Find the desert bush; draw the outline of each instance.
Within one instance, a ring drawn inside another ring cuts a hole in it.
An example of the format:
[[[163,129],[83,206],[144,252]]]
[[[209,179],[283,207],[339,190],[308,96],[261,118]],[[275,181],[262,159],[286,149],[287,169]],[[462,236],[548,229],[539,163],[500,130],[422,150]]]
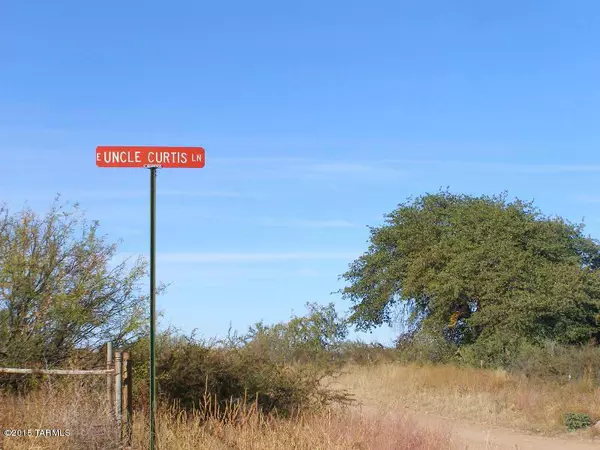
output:
[[[565,346],[549,341],[539,346],[523,345],[508,365],[508,369],[512,372],[524,374],[528,377],[545,378],[552,378],[563,381],[572,380],[583,380],[598,385],[600,381],[600,348],[592,345],[580,346]]]
[[[455,357],[458,348],[452,343],[437,335],[423,332],[416,333],[402,336],[397,340],[397,348],[399,360],[406,363],[447,363],[452,361]]]
[[[223,406],[229,403],[256,402],[263,412],[276,412],[281,415],[290,415],[295,411],[315,409],[334,403],[348,404],[352,400],[347,393],[329,389],[324,381],[336,375],[335,370],[325,366],[306,364],[288,364],[271,358],[269,354],[261,353],[260,348],[250,345],[224,345],[220,343],[199,340],[192,336],[162,334],[158,340],[157,357],[158,395],[168,404],[175,402],[185,409],[190,410],[204,407],[207,398]],[[135,363],[134,371],[135,377],[134,396],[140,407],[147,401],[148,391],[148,342],[141,342],[136,345],[133,355]]]
[[[423,358],[428,362],[455,362],[459,364],[478,368],[501,369],[530,378],[537,378],[563,382],[579,380],[595,385],[600,385],[600,347],[592,343],[585,345],[568,345],[560,344],[554,341],[546,341],[534,344],[521,339],[491,340],[480,340],[477,344],[461,347],[451,356],[451,346],[446,346],[447,353],[422,351],[420,345],[416,345],[414,339],[398,343],[403,360],[409,362],[420,362],[418,358]],[[440,355],[446,356],[440,359]]]
[[[115,265],[118,247],[101,236],[98,222],[88,222],[77,205],[64,205],[55,200],[47,214],[39,214],[28,208],[12,214],[6,206],[0,205],[0,367],[62,366],[82,347],[99,347],[109,339],[121,345],[142,335],[146,302],[140,284],[146,275],[146,264],[143,259],[123,261]]]
[[[307,313],[303,316],[292,316],[289,321],[266,326],[263,322],[256,323],[242,339],[246,346],[254,348],[255,352],[265,355],[269,360],[287,363],[331,364],[340,361],[342,346],[348,333],[348,328],[346,320],[339,316],[332,303],[324,306],[313,303],[307,303]]]
[[[569,431],[574,431],[580,429],[587,428],[591,426],[593,422],[590,416],[586,414],[578,413],[567,413],[564,417],[565,424]]]
[[[340,360],[343,364],[368,365],[397,361],[399,358],[399,352],[394,348],[384,347],[383,345],[376,343],[367,343],[359,341],[351,341],[349,342],[344,342],[340,347]]]
[[[459,348],[456,354],[456,360],[458,363],[474,367],[494,369],[501,368],[505,369],[509,367],[512,361],[517,355],[522,341],[517,339],[511,340],[511,335],[500,339],[496,337],[486,338],[479,339],[476,343]]]

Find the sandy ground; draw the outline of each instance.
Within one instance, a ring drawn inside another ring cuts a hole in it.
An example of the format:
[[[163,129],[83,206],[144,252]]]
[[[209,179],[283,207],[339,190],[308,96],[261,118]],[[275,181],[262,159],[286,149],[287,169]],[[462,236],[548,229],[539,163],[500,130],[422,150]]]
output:
[[[526,434],[522,432],[504,428],[487,427],[456,420],[422,414],[409,414],[418,424],[430,428],[443,428],[450,429],[456,449],[479,449],[542,450],[600,450],[600,439],[591,440],[575,436],[570,436],[558,438],[532,435]]]
[[[600,438],[590,439],[575,434],[562,437],[550,437],[534,435],[505,428],[486,426],[420,412],[406,410],[405,414],[419,426],[430,429],[437,429],[451,432],[454,450],[477,450],[481,449],[492,450],[600,450]],[[382,414],[375,407],[364,405],[358,408],[362,414]]]

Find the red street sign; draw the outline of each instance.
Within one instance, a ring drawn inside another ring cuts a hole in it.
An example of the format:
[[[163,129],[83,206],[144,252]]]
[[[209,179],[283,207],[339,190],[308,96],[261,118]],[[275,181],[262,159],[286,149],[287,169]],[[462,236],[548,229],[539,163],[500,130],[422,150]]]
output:
[[[200,147],[157,147],[135,146],[98,146],[96,150],[96,164],[98,167],[119,168],[141,168],[150,167],[173,168],[203,168],[205,164],[205,150]]]

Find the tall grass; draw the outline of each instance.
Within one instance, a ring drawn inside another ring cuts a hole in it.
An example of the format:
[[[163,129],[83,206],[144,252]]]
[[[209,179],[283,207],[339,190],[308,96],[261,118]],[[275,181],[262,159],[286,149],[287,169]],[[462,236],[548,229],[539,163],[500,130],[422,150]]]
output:
[[[33,449],[80,450],[111,450],[119,448],[117,429],[111,419],[112,405],[107,401],[103,380],[80,379],[76,381],[45,382],[41,388],[26,395],[4,394],[0,393],[0,430],[18,429],[23,430],[58,430],[71,433],[71,437],[46,437],[0,438],[4,440],[4,445],[0,445],[0,449],[13,450]]]
[[[204,420],[206,415],[200,411],[189,413],[174,408],[160,413],[158,419],[158,443],[160,448],[178,450],[190,450],[200,448],[211,450],[233,449],[248,450],[279,450],[283,449],[302,450],[368,450],[443,450],[450,448],[450,437],[448,433],[421,429],[404,416],[389,419],[383,416],[362,416],[350,411],[331,411],[317,414],[306,413],[290,418],[283,419],[266,415],[255,406],[240,406],[241,410],[233,414],[238,420],[225,420],[226,414]],[[139,422],[135,431],[134,448],[145,449],[147,442],[147,430],[144,423]]]
[[[600,420],[600,387],[591,379],[564,382],[514,375],[501,370],[490,370],[450,365],[403,365],[396,362],[372,366],[351,366],[339,380],[339,384],[354,393],[358,401],[380,411],[392,410],[399,411],[407,409],[432,412],[452,418],[467,419],[476,422],[519,428],[523,430],[550,433],[565,430],[563,418],[565,413],[573,412],[589,414],[596,421]]]
[[[475,422],[552,433],[566,430],[562,419],[565,413],[584,413],[600,421],[600,389],[591,378],[568,382],[519,376],[505,372],[448,365],[403,365],[399,363],[382,363],[370,366],[350,365],[342,377],[336,379],[338,386],[351,391],[365,408],[331,406],[319,409],[298,408],[295,412],[278,415],[277,411],[265,411],[258,398],[233,398],[227,401],[205,390],[196,403],[196,408],[183,407],[163,400],[157,416],[157,438],[161,450],[221,449],[262,450],[288,449],[309,450],[366,450],[451,449],[453,444],[449,431],[422,429],[409,418],[413,411],[430,412],[449,417],[465,419]],[[102,379],[45,383],[42,388],[27,395],[0,394],[0,428],[71,430],[73,434],[70,438],[7,438],[0,446],[3,450],[45,449],[68,450],[110,450],[119,448],[117,429],[111,417],[111,407],[105,397],[104,384]],[[135,410],[132,449],[148,449],[148,417],[144,410]]]
[[[421,429],[404,416],[387,417],[383,415],[364,416],[346,408],[331,408],[317,412],[304,411],[285,418],[263,412],[258,402],[221,402],[206,394],[197,409],[188,411],[175,405],[160,407],[157,418],[157,439],[160,450],[190,450],[194,449],[221,450],[279,450],[284,449],[305,450],[447,450],[451,446],[449,432]],[[101,386],[92,386],[81,383],[56,385],[48,384],[41,390],[26,396],[0,395],[0,428],[54,428],[74,431],[71,438],[6,438],[0,448],[4,450],[46,449],[59,450],[101,449],[110,450],[119,448],[118,436]],[[144,411],[137,411],[134,416],[132,449],[148,449],[148,419]]]

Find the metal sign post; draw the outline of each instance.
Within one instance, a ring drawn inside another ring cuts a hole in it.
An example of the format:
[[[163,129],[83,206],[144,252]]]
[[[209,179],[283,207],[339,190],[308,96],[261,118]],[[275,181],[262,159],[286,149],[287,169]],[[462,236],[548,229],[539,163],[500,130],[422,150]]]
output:
[[[157,167],[150,167],[150,450],[154,450],[155,437],[156,397],[156,363],[155,359],[156,355],[155,348],[156,318],[156,185]]]
[[[156,450],[156,414],[157,410],[156,381],[156,344],[155,340],[156,332],[156,180],[158,168],[203,168],[205,164],[205,150],[200,147],[167,147],[113,146],[99,146],[96,150],[96,163],[97,167],[131,168],[145,168],[150,169],[150,387],[150,450]]]

